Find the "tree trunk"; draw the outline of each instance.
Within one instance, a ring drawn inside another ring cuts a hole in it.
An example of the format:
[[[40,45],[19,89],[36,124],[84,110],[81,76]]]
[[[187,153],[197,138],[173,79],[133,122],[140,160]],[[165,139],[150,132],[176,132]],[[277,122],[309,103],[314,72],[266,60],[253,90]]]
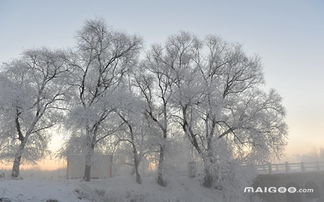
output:
[[[14,178],[17,178],[19,176],[20,172],[20,167],[22,155],[26,144],[25,138],[24,140],[22,140],[15,155],[15,158],[13,164],[11,176]]]
[[[214,156],[213,152],[212,135],[214,130],[214,126],[212,129],[213,130],[210,135],[207,136],[207,155],[203,155],[204,169],[204,175],[203,186],[207,187],[211,187],[214,185],[215,179],[215,173],[212,172],[212,169],[215,168]]]
[[[214,179],[214,178],[209,169],[210,168],[206,168],[204,169],[204,173],[203,186],[210,188],[211,187],[212,187]]]
[[[87,152],[85,156],[85,166],[84,175],[83,179],[86,181],[90,181],[91,177],[91,173],[92,159],[94,152],[94,146],[88,145]]]
[[[165,147],[166,146],[162,145],[160,147],[160,153],[158,167],[158,172],[157,183],[162,186],[166,186],[166,182],[164,178],[164,159],[165,151]]]
[[[139,184],[143,183],[142,182],[141,175],[139,173],[139,168],[138,170],[139,163],[137,155],[137,153],[134,157],[134,165],[136,178],[136,182]]]
[[[134,170],[136,177],[136,182],[139,184],[143,183],[142,182],[141,176],[140,176],[138,167],[139,165],[139,160],[137,152],[137,150],[134,143],[132,143],[133,151],[134,168]],[[132,141],[134,141],[133,135],[132,137]]]
[[[211,170],[212,170],[212,166],[211,159],[207,157],[206,156],[203,160],[204,164],[204,171],[203,186],[208,187],[208,188],[212,187],[212,186],[214,182],[214,177]]]

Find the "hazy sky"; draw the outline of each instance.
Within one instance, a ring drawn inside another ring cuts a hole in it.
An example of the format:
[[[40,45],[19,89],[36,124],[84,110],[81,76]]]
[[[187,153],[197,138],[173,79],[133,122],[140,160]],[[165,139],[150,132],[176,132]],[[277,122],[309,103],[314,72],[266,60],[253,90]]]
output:
[[[286,154],[305,153],[324,146],[324,1],[316,1],[308,0],[300,1],[296,0],[286,1],[282,0],[274,1],[257,0],[253,1],[202,1],[178,1],[172,0],[156,1],[150,0],[116,1],[54,0],[56,1],[42,0],[18,1],[13,0],[0,0],[0,64],[18,56],[25,49],[45,46],[53,48],[64,48],[73,45],[75,33],[83,24],[86,19],[93,18],[102,18],[115,29],[137,34],[144,37],[146,47],[153,42],[162,42],[171,34],[183,30],[192,32],[202,37],[208,34],[216,34],[228,41],[241,43],[246,51],[250,54],[258,54],[262,58],[267,87],[277,89],[284,99],[284,104],[287,110],[287,120],[289,127],[289,142]]]

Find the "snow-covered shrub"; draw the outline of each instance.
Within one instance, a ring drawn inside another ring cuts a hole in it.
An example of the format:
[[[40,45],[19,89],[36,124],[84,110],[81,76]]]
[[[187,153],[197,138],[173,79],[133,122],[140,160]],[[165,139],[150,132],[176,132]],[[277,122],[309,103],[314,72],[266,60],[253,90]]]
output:
[[[234,157],[230,147],[224,140],[218,140],[214,141],[214,145],[213,154],[210,158],[209,167],[207,168],[211,172],[213,188],[221,191],[224,197],[224,201],[229,202],[234,201],[239,202],[248,201],[244,194],[244,187],[251,185],[256,175],[255,169],[252,166],[244,165],[245,162],[238,158]]]

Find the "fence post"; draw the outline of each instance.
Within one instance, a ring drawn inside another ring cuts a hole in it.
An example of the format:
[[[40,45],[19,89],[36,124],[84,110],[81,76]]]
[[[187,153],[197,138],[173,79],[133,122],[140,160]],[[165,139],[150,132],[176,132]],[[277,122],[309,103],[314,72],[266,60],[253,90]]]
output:
[[[285,170],[287,174],[289,171],[289,166],[288,162],[285,162]]]
[[[304,162],[299,163],[301,164],[301,172],[305,172],[305,167]]]
[[[271,163],[268,163],[268,173],[271,174],[272,172],[272,167]]]

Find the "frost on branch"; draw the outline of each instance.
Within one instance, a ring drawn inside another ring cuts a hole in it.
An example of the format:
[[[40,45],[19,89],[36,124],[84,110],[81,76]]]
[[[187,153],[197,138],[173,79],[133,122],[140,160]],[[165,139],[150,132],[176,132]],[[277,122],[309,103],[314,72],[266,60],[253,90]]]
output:
[[[51,128],[62,120],[63,113],[61,111],[64,107],[65,94],[67,91],[66,87],[62,84],[67,71],[65,68],[64,53],[60,51],[51,51],[53,50],[43,49],[24,51],[22,58],[15,60],[8,64],[5,64],[0,76],[1,87],[0,93],[1,140],[8,143],[1,149],[1,159],[14,160],[12,172],[12,177],[17,177],[19,174],[19,168],[22,160],[34,161],[43,157],[46,152],[47,144],[50,138],[46,131]]]
[[[84,149],[86,161],[84,177],[86,181],[90,181],[91,165],[91,160],[96,147],[119,129],[119,124],[114,121],[116,118],[114,113],[119,96],[120,91],[119,87],[127,82],[126,78],[131,69],[137,62],[139,51],[141,47],[141,41],[138,37],[115,31],[108,28],[102,20],[89,20],[82,29],[78,32],[76,49],[71,50],[67,57],[66,56],[69,69],[72,73],[70,74],[69,83],[72,89],[71,112],[68,116],[69,120],[68,129],[78,128],[82,136],[81,140],[85,140]]]

